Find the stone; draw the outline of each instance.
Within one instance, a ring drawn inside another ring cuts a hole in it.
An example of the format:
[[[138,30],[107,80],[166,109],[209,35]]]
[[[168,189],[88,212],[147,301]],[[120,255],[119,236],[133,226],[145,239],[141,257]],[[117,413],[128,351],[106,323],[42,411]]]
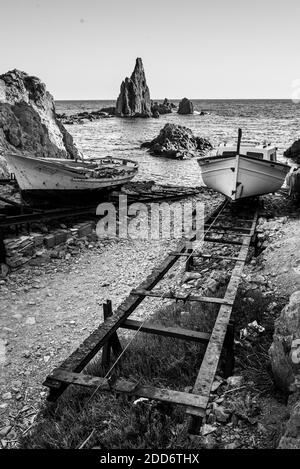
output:
[[[299,391],[291,396],[289,399],[290,417],[286,424],[284,433],[280,440],[278,448],[281,449],[300,449],[300,393]]]
[[[183,126],[167,123],[160,131],[159,135],[151,141],[144,142],[141,146],[141,148],[147,148],[150,154],[154,156],[162,156],[177,159],[184,159],[196,156],[200,156],[208,150],[212,148],[212,146],[206,138],[196,137],[189,128]]]
[[[226,446],[223,448],[228,449],[230,450],[239,448],[241,445],[241,443],[239,442],[235,442],[237,441],[224,445]]]
[[[300,384],[300,291],[296,291],[291,296],[288,303],[283,309],[279,317],[275,322],[275,327],[272,344],[269,350],[269,353],[274,380],[277,386],[284,392],[288,393],[296,391]]]
[[[204,424],[201,429],[201,433],[204,437],[205,436],[216,431],[217,429],[218,428],[214,425],[206,424]]]
[[[0,429],[0,437],[4,437],[11,431],[12,427],[11,425],[7,426],[6,426]]]
[[[233,388],[237,387],[240,387],[242,385],[243,381],[243,376],[231,376],[226,379],[228,386]]]
[[[137,58],[134,70],[130,78],[126,77],[121,85],[120,92],[116,105],[116,116],[121,117],[151,117],[151,106],[150,93],[146,81],[142,60],[141,58]]]
[[[8,400],[12,399],[12,394],[11,392],[7,392],[3,394],[2,397],[4,400]]]
[[[210,449],[214,449],[218,446],[216,438],[214,438],[214,436],[210,434],[209,434],[205,436],[204,437],[202,441],[203,448],[208,450]]]
[[[78,151],[73,142],[73,138],[66,130],[61,122],[56,118],[55,111],[54,100],[50,93],[46,90],[46,86],[36,77],[30,76],[24,72],[15,69],[0,76],[0,175],[8,177],[9,172],[5,158],[4,159],[5,152],[10,151],[23,155],[25,153],[33,157],[48,158],[68,158],[73,159],[78,157]]]
[[[26,325],[33,325],[37,322],[36,321],[35,317],[28,317],[25,322]]]
[[[193,104],[189,99],[185,98],[184,98],[180,101],[178,111],[178,114],[186,115],[195,113],[194,112]]]
[[[284,152],[284,156],[291,159],[298,164],[300,164],[300,139],[298,139]]]
[[[217,422],[224,423],[226,423],[229,419],[230,415],[222,405],[218,405],[214,403],[213,406],[214,413],[216,417]]]

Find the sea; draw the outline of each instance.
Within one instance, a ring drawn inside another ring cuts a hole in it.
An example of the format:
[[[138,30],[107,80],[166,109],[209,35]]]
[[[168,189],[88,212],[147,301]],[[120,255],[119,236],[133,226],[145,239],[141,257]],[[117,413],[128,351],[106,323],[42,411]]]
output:
[[[152,156],[144,149],[140,149],[141,143],[155,138],[163,126],[167,123],[179,124],[190,128],[196,136],[208,138],[214,147],[225,141],[237,140],[238,128],[242,128],[244,139],[262,142],[270,142],[278,147],[278,161],[289,163],[282,154],[295,140],[300,138],[300,103],[295,103],[291,100],[212,100],[192,99],[195,112],[205,111],[205,115],[196,114],[190,115],[180,115],[175,112],[164,115],[157,119],[153,118],[105,118],[79,125],[66,125],[67,129],[73,137],[76,145],[85,157],[101,157],[108,156],[132,159],[139,163],[139,170],[136,180],[152,180],[161,184],[171,184],[192,187],[201,185],[200,174],[196,159],[184,160],[172,160],[165,158]],[[115,101],[103,100],[93,101],[56,101],[56,112],[61,113],[72,114],[80,112],[98,110],[103,107],[115,105]],[[175,105],[180,101],[170,99]]]

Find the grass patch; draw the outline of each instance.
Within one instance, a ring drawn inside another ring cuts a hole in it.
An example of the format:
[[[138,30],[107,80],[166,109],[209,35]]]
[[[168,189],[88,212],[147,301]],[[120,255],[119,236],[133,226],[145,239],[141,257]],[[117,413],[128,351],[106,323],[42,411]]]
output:
[[[134,398],[121,395],[117,397],[110,394],[98,394],[85,406],[92,391],[70,387],[55,405],[46,404],[39,416],[35,427],[20,442],[21,448],[77,448],[95,428],[94,434],[86,447],[112,448],[172,448],[195,447],[195,441],[191,442],[187,430],[187,421],[184,408],[179,406],[171,406],[153,401],[145,401],[133,406]],[[114,369],[114,375],[144,384],[184,391],[187,386],[193,386],[205,351],[205,345],[149,334],[139,333]],[[196,303],[185,303],[180,302],[165,307],[157,312],[151,319],[151,323],[165,325],[173,325],[205,332],[211,331],[218,311],[218,305],[200,305]],[[100,361],[96,360],[87,367],[87,373],[103,376],[104,372]]]

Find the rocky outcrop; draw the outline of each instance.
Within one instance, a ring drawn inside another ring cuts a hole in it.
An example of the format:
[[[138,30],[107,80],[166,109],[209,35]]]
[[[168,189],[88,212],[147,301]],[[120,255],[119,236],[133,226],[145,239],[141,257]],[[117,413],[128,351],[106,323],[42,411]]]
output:
[[[290,393],[296,391],[300,384],[300,291],[296,291],[291,296],[289,302],[282,311],[280,316],[275,323],[275,330],[273,338],[273,342],[270,348],[269,352],[274,379],[276,384],[283,392]]]
[[[284,152],[284,156],[291,159],[296,162],[294,163],[300,164],[300,139],[298,140],[297,140]]]
[[[145,74],[141,58],[137,58],[135,68],[130,78],[126,77],[121,85],[120,92],[116,105],[116,116],[123,117],[151,117],[151,104],[149,88],[147,86]]]
[[[193,104],[189,99],[185,98],[184,98],[180,101],[178,109],[178,114],[186,115],[189,114],[193,114],[194,111]]]
[[[207,150],[213,147],[207,139],[194,136],[191,130],[183,126],[168,123],[161,130],[158,136],[150,142],[145,142],[140,146],[143,148],[148,148],[150,153],[155,156],[161,156],[178,159],[184,159],[198,155],[198,156],[202,154]]]
[[[160,103],[151,101],[151,110],[153,117],[159,117],[159,115],[163,115],[165,114],[172,113],[173,109],[177,107],[172,103],[166,98],[165,98],[163,102],[164,103]]]
[[[0,76],[0,175],[8,175],[8,167],[3,155],[8,151],[23,154],[27,152],[30,156],[46,158],[49,157],[74,159],[78,156],[78,152],[74,144],[71,136],[57,118],[55,114],[54,102],[51,94],[47,91],[45,86],[38,78],[28,75],[22,71],[14,70]]]
[[[56,114],[56,116],[60,121],[62,123],[68,125],[78,124],[82,124],[104,118],[109,118],[113,115],[109,113],[100,109],[102,110],[88,112],[88,111],[78,113],[69,115],[65,114]]]
[[[281,449],[300,449],[300,391],[296,392],[289,398],[288,405],[290,416],[285,426],[285,430],[283,435],[280,440],[278,448]]]

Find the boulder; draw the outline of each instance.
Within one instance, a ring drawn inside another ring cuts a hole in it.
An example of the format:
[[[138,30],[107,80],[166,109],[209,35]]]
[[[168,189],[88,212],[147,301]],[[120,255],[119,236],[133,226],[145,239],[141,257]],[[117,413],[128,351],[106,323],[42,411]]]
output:
[[[110,107],[105,107],[100,109],[100,112],[104,112],[111,116],[115,116],[116,112],[116,107],[112,106],[108,106]]]
[[[6,176],[10,173],[5,159],[2,155],[9,151],[16,153],[22,154],[26,153],[33,157],[50,158],[68,158],[73,159],[78,156],[78,151],[73,143],[73,139],[56,116],[53,98],[44,85],[38,78],[28,75],[24,72],[17,70],[12,70],[0,76],[0,176]]]
[[[178,114],[186,115],[189,114],[193,114],[194,111],[193,104],[189,99],[185,98],[184,98],[179,102]]]
[[[151,155],[157,156],[161,156],[178,159],[182,159],[202,154],[207,150],[213,147],[207,139],[194,136],[191,130],[183,126],[168,123],[161,130],[158,136],[150,142],[145,142],[140,146],[143,148],[148,148]]]
[[[284,152],[284,156],[288,158],[290,158],[298,164],[300,164],[300,139],[298,140],[297,140]]]
[[[275,323],[275,329],[273,338],[273,342],[269,350],[269,354],[271,362],[272,370],[275,382],[282,391],[289,393],[296,391],[300,385],[300,291],[296,291],[291,296],[289,302],[284,308]]]
[[[292,395],[289,399],[288,405],[290,414],[289,419],[286,424],[284,433],[281,438],[279,444],[278,449],[300,449],[300,391]]]
[[[141,58],[137,58],[134,70],[130,78],[126,77],[121,85],[120,92],[116,105],[116,116],[121,117],[151,117],[151,104],[149,88],[147,86],[145,74]]]

